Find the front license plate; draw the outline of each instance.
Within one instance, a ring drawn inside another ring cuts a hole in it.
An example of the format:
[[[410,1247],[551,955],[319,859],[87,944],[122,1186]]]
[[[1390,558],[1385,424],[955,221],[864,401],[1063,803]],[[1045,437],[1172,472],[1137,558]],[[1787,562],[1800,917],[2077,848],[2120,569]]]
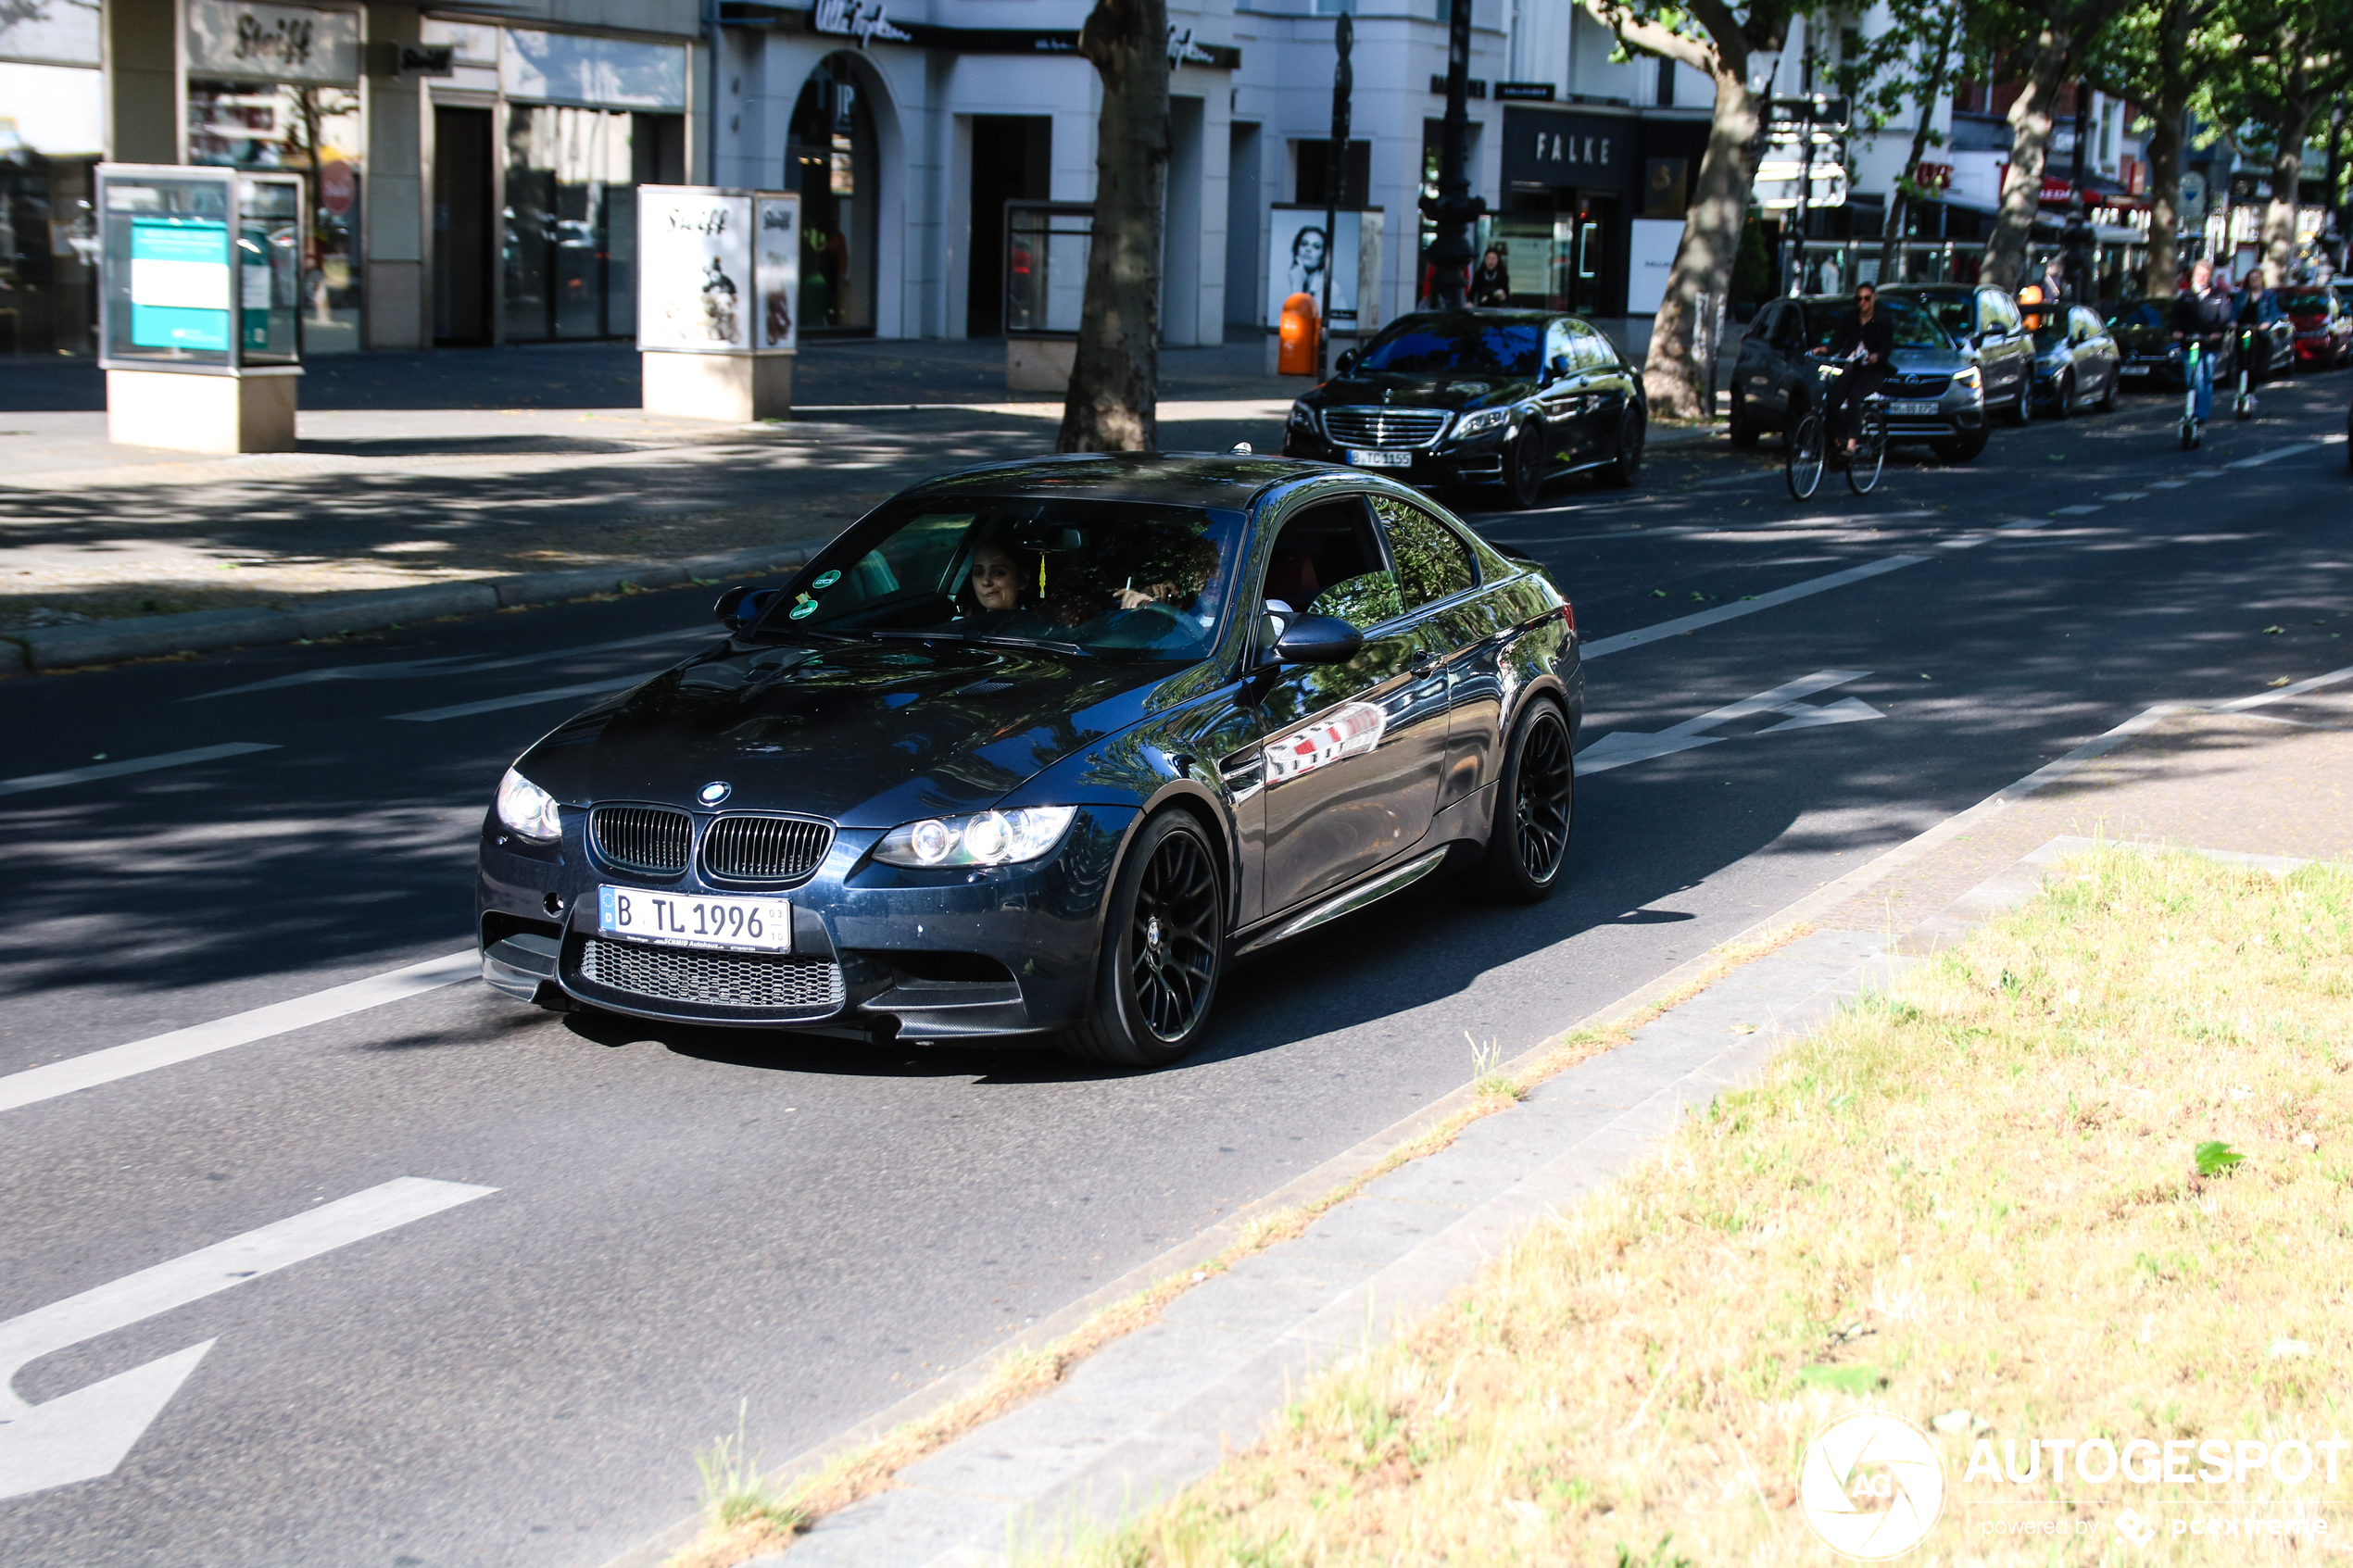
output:
[[[604,935],[629,938],[673,947],[776,953],[791,951],[791,906],[787,900],[774,898],[695,896],[602,885],[598,889],[599,933]]]
[[[1934,401],[1908,400],[1905,401],[1894,401],[1889,404],[1889,412],[1892,417],[1926,417],[1934,415],[1940,406]]]
[[[2144,376],[2150,372],[2151,367],[2145,364],[2129,364],[2121,367],[2121,374],[2128,376]]]
[[[1406,451],[1392,451],[1374,449],[1349,449],[1348,456],[1350,463],[1355,466],[1384,468],[1410,468],[1413,455]]]

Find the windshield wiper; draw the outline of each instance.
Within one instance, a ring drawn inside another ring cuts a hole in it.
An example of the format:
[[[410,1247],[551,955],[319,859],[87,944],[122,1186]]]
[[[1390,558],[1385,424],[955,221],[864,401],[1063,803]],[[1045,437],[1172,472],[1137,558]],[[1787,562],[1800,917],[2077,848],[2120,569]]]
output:
[[[948,640],[980,646],[1000,646],[1023,649],[1043,649],[1073,657],[1094,658],[1092,650],[1075,643],[974,633],[891,629],[872,631],[866,634],[875,639],[922,641]]]

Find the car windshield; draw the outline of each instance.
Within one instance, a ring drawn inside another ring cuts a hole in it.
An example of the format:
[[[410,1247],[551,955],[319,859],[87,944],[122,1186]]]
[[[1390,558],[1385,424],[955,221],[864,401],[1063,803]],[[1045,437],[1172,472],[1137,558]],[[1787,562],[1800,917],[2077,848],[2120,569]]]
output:
[[[1482,373],[1518,379],[1535,375],[1544,335],[1539,322],[1413,317],[1394,322],[1377,336],[1362,356],[1361,370],[1404,374]]]
[[[1189,660],[1212,646],[1245,525],[1240,511],[1122,501],[959,497],[912,500],[869,518],[821,554],[761,615],[757,631],[784,636],[799,632],[866,637],[929,635],[1106,653],[1116,651]]]
[[[2328,312],[2330,298],[2328,295],[2316,291],[2306,291],[2279,295],[2282,309],[2290,314],[2319,314]]]
[[[1906,297],[1905,303],[1923,311],[1945,332],[1956,339],[1967,335],[1972,331],[1972,298],[1967,294],[1947,295],[1934,294]],[[1891,298],[1882,295],[1882,307],[1896,303]]]
[[[2037,349],[2046,351],[2069,340],[2069,324],[2063,313],[2050,312],[2038,315],[2029,310],[2024,317],[2031,328],[2032,342]]]
[[[1894,345],[1898,348],[1931,349],[1950,349],[1950,339],[1927,314],[1912,303],[1882,296],[1879,301],[1875,315],[1888,320],[1894,332]],[[1840,322],[1847,312],[1830,307],[1811,312],[1818,320],[1814,346],[1815,351],[1828,352],[1834,339]]]

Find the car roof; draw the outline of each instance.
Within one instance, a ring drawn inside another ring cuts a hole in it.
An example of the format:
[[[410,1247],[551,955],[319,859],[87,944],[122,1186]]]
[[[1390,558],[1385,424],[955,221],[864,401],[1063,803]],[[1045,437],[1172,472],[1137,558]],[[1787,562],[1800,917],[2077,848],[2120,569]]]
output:
[[[1880,292],[1925,295],[1935,294],[1948,294],[1957,295],[1971,293],[1982,287],[1991,287],[1994,285],[1957,282],[1938,283],[1889,284]]]
[[[1328,465],[1271,456],[1223,453],[1081,453],[1039,456],[975,466],[925,481],[902,493],[907,497],[961,493],[1043,498],[1071,496],[1191,507],[1246,509],[1259,495],[1275,486],[1331,471]]]
[[[1547,324],[1555,320],[1582,320],[1568,312],[1521,308],[1517,309],[1465,307],[1457,310],[1426,310],[1403,314],[1383,324],[1384,331],[1407,321],[1480,323],[1511,322],[1529,324]]]

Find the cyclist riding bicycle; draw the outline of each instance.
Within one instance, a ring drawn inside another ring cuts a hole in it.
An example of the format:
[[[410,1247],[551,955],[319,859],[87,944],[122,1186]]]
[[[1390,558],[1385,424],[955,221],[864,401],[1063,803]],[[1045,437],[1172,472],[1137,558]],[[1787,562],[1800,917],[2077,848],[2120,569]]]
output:
[[[2202,348],[2192,373],[2196,420],[2201,427],[2209,418],[2216,363],[2228,340],[2233,313],[2228,293],[2213,287],[2213,270],[2210,261],[2200,258],[2192,269],[2190,292],[2176,295],[2171,313],[2171,335],[2177,353],[2185,353],[2191,342]]]
[[[1832,333],[1826,356],[1833,360],[1851,361],[1841,375],[1829,379],[1823,393],[1823,411],[1826,426],[1838,443],[1837,451],[1851,456],[1857,444],[1857,422],[1862,398],[1877,392],[1889,375],[1894,332],[1890,321],[1876,313],[1876,288],[1869,282],[1858,284],[1856,294],[1856,308],[1842,316]]]

